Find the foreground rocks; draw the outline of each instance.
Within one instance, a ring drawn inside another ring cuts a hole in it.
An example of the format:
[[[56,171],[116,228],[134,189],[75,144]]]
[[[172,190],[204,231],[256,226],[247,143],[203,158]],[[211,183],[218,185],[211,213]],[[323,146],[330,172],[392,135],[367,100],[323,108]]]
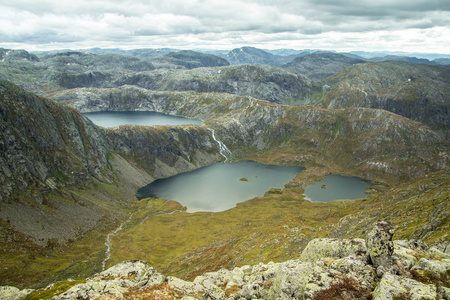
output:
[[[223,269],[196,277],[193,281],[185,281],[175,277],[162,275],[146,263],[141,261],[125,261],[74,286],[51,299],[213,299],[372,299],[377,300],[400,299],[450,299],[449,277],[450,273],[450,255],[442,252],[442,243],[439,248],[429,247],[419,241],[408,240],[392,241],[393,228],[388,222],[378,221],[366,239],[343,240],[335,239],[316,239],[311,241],[301,255],[300,259],[277,263],[260,264],[253,266],[245,266],[228,270]],[[43,291],[21,290],[11,287],[1,287],[0,292],[0,299],[23,299]]]

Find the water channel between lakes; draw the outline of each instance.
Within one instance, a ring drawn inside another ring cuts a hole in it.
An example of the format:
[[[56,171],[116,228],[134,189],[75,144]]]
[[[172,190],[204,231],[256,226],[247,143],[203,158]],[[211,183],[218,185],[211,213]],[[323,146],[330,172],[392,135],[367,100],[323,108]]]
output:
[[[177,201],[188,208],[188,212],[203,211],[219,212],[232,208],[238,203],[263,195],[267,191],[272,188],[281,188],[306,168],[293,166],[266,165],[256,162],[249,160],[230,163],[219,163],[190,172],[177,175],[169,178],[157,180],[138,190],[137,198],[152,197],[158,197]],[[305,197],[314,202],[327,202],[335,200],[350,200],[367,197],[364,191],[370,187],[371,183],[358,177],[349,177],[338,175],[329,175],[323,180],[305,188]],[[164,125],[201,124],[201,120],[191,119],[154,112],[144,111],[116,112],[112,111],[105,112],[83,113],[97,125],[105,127],[113,127],[128,124],[153,126]]]

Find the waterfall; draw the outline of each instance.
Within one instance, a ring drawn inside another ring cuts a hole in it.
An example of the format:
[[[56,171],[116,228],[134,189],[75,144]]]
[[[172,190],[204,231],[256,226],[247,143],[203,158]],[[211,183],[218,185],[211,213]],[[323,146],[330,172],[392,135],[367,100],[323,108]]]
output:
[[[229,159],[227,158],[233,154],[231,152],[224,143],[216,138],[214,129],[209,128],[207,129],[210,130],[212,134],[212,137],[217,144],[218,144],[219,148],[219,153],[225,158],[225,162]]]

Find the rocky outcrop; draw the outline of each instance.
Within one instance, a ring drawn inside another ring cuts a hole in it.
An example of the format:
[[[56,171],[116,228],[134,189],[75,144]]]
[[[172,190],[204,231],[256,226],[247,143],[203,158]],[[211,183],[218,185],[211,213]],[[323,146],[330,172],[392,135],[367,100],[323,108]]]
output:
[[[145,299],[163,297],[167,299],[377,299],[433,299],[447,299],[450,267],[450,256],[434,248],[429,248],[422,245],[420,250],[416,247],[417,241],[394,241],[395,250],[385,254],[397,265],[397,270],[388,270],[381,277],[377,277],[376,266],[370,260],[371,253],[363,251],[366,246],[364,240],[348,240],[323,239],[311,241],[298,259],[279,263],[261,263],[257,265],[237,267],[231,270],[223,269],[198,276],[192,281],[187,281],[171,276],[164,276],[143,261],[125,261],[107,270],[95,275],[63,292],[51,299],[97,299],[122,298]],[[368,234],[367,243],[371,245],[390,243],[391,230],[385,222],[379,222],[374,230],[377,234]],[[425,264],[420,263],[424,258],[415,263],[410,262],[417,256],[425,256],[429,262]],[[12,287],[4,287],[0,292],[0,296],[10,293]],[[41,291],[18,291],[13,292],[32,295]],[[387,262],[376,262],[383,266]]]
[[[383,274],[387,268],[391,268],[393,266],[392,255],[394,251],[394,245],[392,241],[394,230],[391,224],[385,221],[377,221],[373,229],[369,233],[366,240],[367,248],[367,253],[370,259],[372,264],[377,270],[377,274]]]

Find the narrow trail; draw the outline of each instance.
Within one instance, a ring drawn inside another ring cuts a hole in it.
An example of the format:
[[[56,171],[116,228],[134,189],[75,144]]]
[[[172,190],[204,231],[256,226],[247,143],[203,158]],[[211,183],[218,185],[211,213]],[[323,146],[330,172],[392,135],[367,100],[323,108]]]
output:
[[[108,234],[105,243],[104,243],[107,248],[105,254],[105,258],[102,263],[102,271],[104,271],[106,267],[106,264],[111,257],[112,245],[112,237],[122,230],[123,230],[124,225],[131,221],[131,220],[135,213],[132,213],[128,219],[122,223],[121,222],[120,226],[113,231]],[[167,214],[172,214],[176,212],[185,212],[185,210],[183,209],[178,209],[180,210],[176,210],[168,212],[156,212],[145,217],[138,225],[142,225],[148,218],[158,215]]]
[[[133,212],[128,219],[122,223],[120,225],[118,228],[108,234],[105,242],[105,246],[107,247],[105,255],[105,258],[102,263],[102,271],[104,271],[106,266],[107,261],[110,259],[112,246],[112,237],[124,228],[122,227],[131,220],[134,214]]]

